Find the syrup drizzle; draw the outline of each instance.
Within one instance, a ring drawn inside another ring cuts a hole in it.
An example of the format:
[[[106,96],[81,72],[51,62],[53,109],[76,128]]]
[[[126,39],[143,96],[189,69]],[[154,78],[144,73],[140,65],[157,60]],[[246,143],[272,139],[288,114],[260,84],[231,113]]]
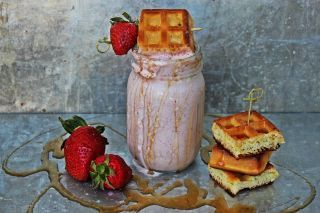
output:
[[[95,202],[83,199],[78,197],[69,191],[60,182],[61,174],[58,169],[58,164],[54,161],[49,159],[49,152],[55,158],[60,159],[64,157],[60,147],[63,141],[62,135],[44,145],[41,155],[41,165],[35,169],[19,172],[13,170],[8,167],[8,163],[11,156],[22,147],[32,142],[34,139],[51,131],[59,129],[55,128],[40,133],[33,138],[25,142],[11,152],[4,160],[2,166],[4,171],[8,174],[13,176],[24,177],[43,171],[47,171],[50,182],[32,201],[28,207],[27,212],[32,212],[35,206],[41,198],[48,190],[52,188],[59,192],[63,197],[87,207],[98,210],[100,212],[138,211],[152,205],[156,205],[168,208],[184,210],[189,210],[198,208],[205,205],[214,207],[218,213],[231,212],[256,212],[255,208],[251,206],[245,205],[239,203],[229,207],[224,197],[220,196],[212,198],[207,198],[208,191],[198,186],[193,180],[188,178],[181,180],[177,180],[164,188],[159,192],[155,191],[161,188],[165,183],[160,181],[151,186],[148,179],[145,179],[134,173],[133,181],[137,188],[133,189],[126,188],[123,192],[126,198],[124,201],[110,206],[95,203]],[[316,194],[315,187],[304,177],[294,171],[287,169],[304,179],[311,189],[312,193],[304,202],[303,204],[294,208],[288,207],[285,211],[291,212],[296,211],[305,207],[312,202]],[[207,140],[210,145],[206,146],[201,149],[201,158],[207,163],[209,159],[209,153],[212,148],[213,140],[205,132],[202,137]],[[185,187],[187,192],[183,194],[175,196],[165,196],[177,187]],[[123,137],[126,138],[126,136],[108,125],[101,124]]]

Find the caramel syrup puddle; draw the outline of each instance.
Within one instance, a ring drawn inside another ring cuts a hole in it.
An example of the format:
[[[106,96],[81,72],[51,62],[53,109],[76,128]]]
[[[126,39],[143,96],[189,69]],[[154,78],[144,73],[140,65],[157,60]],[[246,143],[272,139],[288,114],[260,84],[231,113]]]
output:
[[[99,204],[93,201],[86,200],[78,197],[69,191],[60,182],[61,174],[58,169],[58,164],[48,158],[51,151],[53,157],[59,159],[63,158],[63,151],[59,149],[63,141],[62,135],[44,145],[43,150],[41,153],[41,166],[34,169],[21,172],[17,172],[8,168],[8,163],[11,156],[22,147],[32,142],[34,139],[51,131],[59,129],[60,128],[55,128],[43,132],[30,139],[12,151],[4,160],[2,166],[3,170],[9,175],[23,177],[31,175],[39,172],[46,171],[48,174],[50,182],[32,201],[28,207],[27,212],[32,212],[36,204],[47,191],[52,188],[59,192],[63,197],[87,207],[95,209],[101,212],[138,211],[152,205],[156,205],[168,208],[184,210],[194,209],[206,205],[214,207],[218,213],[229,212],[255,212],[255,207],[239,204],[235,204],[230,208],[223,196],[207,199],[208,190],[201,188],[192,180],[188,178],[183,180],[178,180],[163,189],[160,193],[156,193],[157,188],[158,189],[165,184],[162,182],[155,183],[152,187],[149,183],[149,180],[135,174],[133,180],[138,189],[132,189],[126,188],[123,192],[126,197],[124,201],[111,206]],[[164,196],[173,190],[178,187],[185,187],[188,191],[184,194],[175,196]],[[314,195],[310,198],[301,206],[294,209],[286,209],[290,212],[296,209],[301,209],[308,205],[314,198],[315,194],[315,190],[311,183],[305,178],[304,179],[314,190]],[[109,125],[103,125],[124,138],[126,138],[126,136],[113,128]],[[300,176],[298,173],[294,172],[296,174]]]

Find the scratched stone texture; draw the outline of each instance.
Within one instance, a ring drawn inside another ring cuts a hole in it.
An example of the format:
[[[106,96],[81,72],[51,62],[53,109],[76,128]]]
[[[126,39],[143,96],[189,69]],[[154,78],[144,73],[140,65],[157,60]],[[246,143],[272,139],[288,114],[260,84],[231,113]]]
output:
[[[111,51],[106,54],[96,53],[95,46],[97,39],[104,36],[108,31],[109,26],[108,19],[113,16],[121,14],[124,10],[137,17],[142,8],[187,8],[195,20],[196,26],[205,29],[196,33],[196,38],[202,49],[204,57],[204,74],[206,82],[206,112],[230,112],[244,110],[248,105],[241,100],[252,87],[257,86],[264,88],[265,94],[262,100],[255,105],[255,109],[265,112],[320,112],[320,0],[232,0],[172,1],[140,0],[136,1],[126,0],[80,0],[58,1],[23,0],[0,0],[0,112],[71,112],[122,113],[126,111],[126,83],[130,70],[130,56],[116,57]]]

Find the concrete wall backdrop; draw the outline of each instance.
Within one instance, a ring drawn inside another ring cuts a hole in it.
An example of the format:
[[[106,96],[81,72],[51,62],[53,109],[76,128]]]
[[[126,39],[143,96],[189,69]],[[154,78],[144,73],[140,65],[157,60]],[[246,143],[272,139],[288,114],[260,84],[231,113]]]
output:
[[[129,72],[130,56],[116,57],[112,52],[102,55],[97,53],[95,49],[96,40],[107,33],[109,26],[108,19],[125,11],[137,17],[141,8],[185,8],[190,11],[198,27],[205,29],[196,33],[197,41],[202,47],[204,58],[204,74],[206,82],[206,112],[231,112],[245,109],[248,104],[241,100],[254,85],[265,88],[265,97],[256,105],[256,109],[266,112],[281,112],[320,111],[320,0],[198,0],[172,1],[140,0],[136,1],[126,0],[64,0],[0,0],[0,112],[92,112],[123,113],[126,109],[126,83]]]

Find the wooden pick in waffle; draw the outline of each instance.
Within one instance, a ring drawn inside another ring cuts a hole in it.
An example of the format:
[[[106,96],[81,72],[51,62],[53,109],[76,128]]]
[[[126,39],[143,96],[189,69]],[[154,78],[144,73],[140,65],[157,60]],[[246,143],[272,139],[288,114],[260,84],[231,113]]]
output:
[[[187,10],[183,9],[144,9],[141,13],[139,25],[138,42],[139,51],[144,54],[150,54],[162,52],[173,54],[186,52],[190,51],[194,52],[195,50],[193,35],[191,28],[193,27],[193,23],[192,19]]]
[[[250,117],[249,125],[247,121],[248,112],[243,112],[232,115],[226,117],[220,118],[214,121],[212,126],[212,130],[215,140],[220,144],[232,154],[235,158],[239,158],[246,157],[259,154],[266,151],[276,150],[280,145],[284,143],[284,138],[280,131],[267,119],[259,113],[253,110]]]

